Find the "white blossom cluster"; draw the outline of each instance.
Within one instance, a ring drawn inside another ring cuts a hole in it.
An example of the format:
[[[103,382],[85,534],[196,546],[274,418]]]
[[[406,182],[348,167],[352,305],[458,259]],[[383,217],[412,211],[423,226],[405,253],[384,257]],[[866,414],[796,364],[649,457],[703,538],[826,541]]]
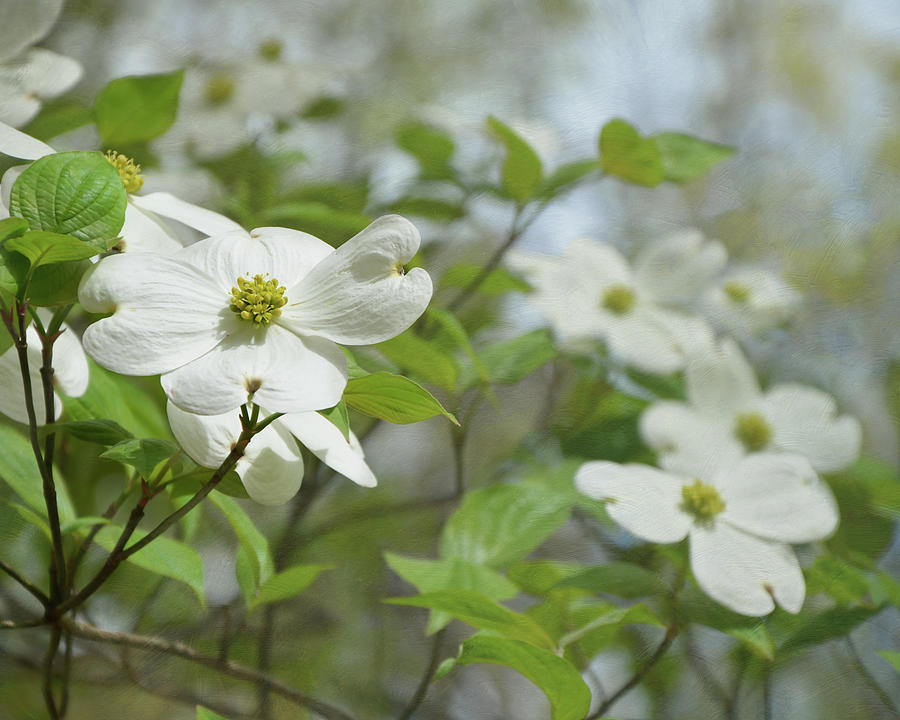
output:
[[[609,517],[634,535],[655,543],[674,543],[689,537],[691,569],[700,587],[712,598],[736,612],[759,616],[771,612],[777,604],[792,613],[801,610],[806,589],[800,565],[790,545],[822,540],[833,533],[840,519],[831,490],[818,474],[838,471],[852,464],[860,452],[861,430],[856,418],[838,415],[834,398],[817,389],[793,383],[776,385],[763,392],[746,357],[732,336],[716,337],[716,328],[743,338],[786,320],[797,305],[798,294],[773,274],[754,268],[726,269],[727,255],[721,243],[706,240],[700,231],[688,230],[647,245],[632,265],[612,246],[585,239],[573,242],[559,259],[524,252],[511,255],[510,265],[533,282],[532,300],[548,319],[560,343],[580,351],[599,339],[616,360],[645,373],[685,375],[685,401],[654,401],[641,416],[640,433],[645,444],[657,454],[657,467],[601,461],[586,462],[575,475],[578,491],[605,502]]]

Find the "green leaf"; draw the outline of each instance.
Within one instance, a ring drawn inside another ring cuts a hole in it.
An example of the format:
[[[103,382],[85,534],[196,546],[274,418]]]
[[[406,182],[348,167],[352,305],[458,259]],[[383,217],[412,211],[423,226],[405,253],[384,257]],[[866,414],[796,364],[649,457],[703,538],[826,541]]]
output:
[[[493,600],[508,600],[518,594],[518,587],[501,575],[487,567],[461,560],[431,560],[411,558],[386,552],[385,559],[389,567],[421,593],[427,593],[450,589],[456,589],[476,591]],[[444,612],[432,611],[426,633],[432,634],[447,625],[452,617]]]
[[[441,222],[450,222],[465,216],[465,210],[459,202],[450,202],[436,198],[420,197],[406,197],[398,200],[390,206],[390,212],[400,214],[405,216],[409,215],[422,217]]]
[[[464,642],[455,663],[462,666],[477,663],[499,664],[514,669],[532,682],[544,692],[551,704],[552,720],[583,720],[589,711],[591,702],[591,693],[577,669],[568,662],[549,651],[519,641],[482,635],[475,635]]]
[[[478,292],[488,296],[496,296],[511,292],[519,292],[526,293],[531,292],[532,288],[526,281],[517,277],[502,267],[492,270],[478,288]],[[480,273],[482,268],[474,264],[458,264],[448,269],[441,278],[440,283],[441,287],[467,288]]]
[[[425,593],[417,596],[386,599],[387,603],[427,608],[444,612],[480,630],[484,630],[550,650],[554,649],[554,642],[539,625],[527,616],[510,610],[480,593],[468,590],[456,589]]]
[[[149,141],[165,133],[175,121],[178,105],[178,98],[183,78],[183,70],[171,73],[124,77],[113,80],[100,91],[94,102],[94,116],[103,144],[109,146],[121,146]]]
[[[439,665],[434,674],[433,682],[437,682],[447,675],[456,665],[456,658],[451,657],[443,660]]]
[[[480,349],[479,356],[491,383],[502,384],[514,384],[555,358],[558,354],[547,329],[538,329],[517,338]],[[460,381],[460,387],[470,387],[477,382],[477,373],[473,368],[464,369]]]
[[[133,437],[131,433],[115,421],[107,419],[90,419],[55,423],[42,428],[45,434],[49,432],[64,432],[78,439],[106,446],[111,446]]]
[[[245,552],[253,575],[253,582],[254,590],[258,589],[274,575],[274,564],[267,539],[256,527],[251,519],[235,499],[226,496],[217,490],[213,490],[208,496],[210,500],[226,518],[237,536],[240,545]]]
[[[229,720],[229,719],[207,708],[198,705],[196,708],[196,720]]]
[[[203,569],[201,557],[192,547],[166,536],[160,536],[129,557],[127,561],[152,573],[180,581],[188,586],[194,592],[201,604],[204,604],[204,592]],[[122,529],[118,524],[112,524],[100,529],[95,537],[95,541],[109,552],[113,549]],[[136,529],[128,545],[141,540],[148,533],[140,529]]]
[[[46,520],[47,512],[42,490],[43,484],[42,478],[33,454],[30,442],[25,436],[9,426],[0,425],[0,476],[12,490],[18,494],[28,507]],[[64,524],[70,522],[77,517],[65,484],[59,471],[55,470],[54,475],[60,520]]]
[[[568,520],[572,498],[536,485],[524,484],[516,485],[500,484],[467,493],[461,505],[445,524],[439,542],[440,556],[446,559],[454,558],[492,567],[501,567],[525,557]]]
[[[46,307],[57,305],[73,303],[77,301],[77,290],[83,274],[92,266],[89,259],[75,262],[56,263],[40,267],[35,270],[28,287],[28,296],[32,305]]]
[[[378,372],[348,381],[343,397],[348,406],[364,414],[398,424],[414,423],[441,414],[456,425],[460,425],[455,417],[445,409],[427,390],[408,378],[386,372]]]
[[[98,252],[103,252],[110,246],[122,228],[126,203],[126,193],[118,171],[98,152],[64,152],[49,155],[35,161],[16,180],[11,191],[10,214],[25,218],[32,229],[74,236],[88,243]]]
[[[64,100],[44,104],[38,116],[25,126],[22,130],[25,134],[43,141],[47,141],[59,135],[79,128],[89,124],[94,120],[90,108],[77,102]]]
[[[370,224],[371,217],[359,213],[337,210],[323,202],[291,202],[272,206],[260,212],[261,222],[276,225],[281,225],[309,233],[334,246],[338,246]]]
[[[22,235],[28,231],[29,225],[25,218],[9,217],[4,219],[0,220],[0,242],[7,240],[9,238],[14,238]]]
[[[503,186],[510,196],[521,206],[533,197],[541,181],[542,173],[542,166],[539,157],[526,141],[521,138],[514,130],[494,117],[489,117],[487,121],[489,127],[493,132],[504,144],[506,148],[506,155],[501,174]]]
[[[445,133],[435,128],[422,124],[412,124],[401,127],[395,134],[395,140],[398,146],[415,157],[420,167],[422,179],[452,179],[456,175],[450,163],[455,148],[453,140]]]
[[[547,560],[519,561],[508,568],[507,577],[518,586],[521,591],[539,597],[544,597],[554,594],[558,594],[557,586],[566,578],[576,575],[583,570],[581,565],[570,563]],[[575,591],[576,596],[582,594]]]
[[[779,652],[786,653],[808,645],[820,643],[838,637],[845,635],[880,612],[882,608],[855,607],[847,608],[837,607],[825,611],[809,619],[797,628],[785,641],[779,648]]]
[[[665,172],[660,151],[655,141],[651,138],[645,138],[629,123],[620,119],[613,119],[602,128],[599,140],[602,168],[604,172],[634,184],[650,187],[660,184],[665,178]]]
[[[435,307],[429,307],[426,311],[427,319],[436,321],[450,337],[455,344],[462,349],[471,362],[479,379],[483,382],[488,382],[487,370],[475,352],[468,335],[465,329],[458,319],[451,312]]]
[[[765,624],[757,618],[741,615],[723,607],[696,590],[685,591],[681,606],[684,617],[691,622],[710,627],[737,639],[744,647],[756,656],[767,661],[772,661],[775,656],[774,643]]]
[[[28,259],[32,268],[63,262],[82,260],[97,254],[97,250],[92,246],[72,236],[43,231],[30,231],[19,237],[12,238],[6,241],[5,248],[23,255]]]
[[[170,458],[179,451],[179,447],[171,441],[153,438],[130,438],[120,442],[101,453],[99,457],[135,467],[144,479],[150,479],[155,468],[162,462]]]
[[[896,671],[900,674],[900,652],[888,651],[883,650],[878,652],[878,656],[879,655],[893,666]]]
[[[296,566],[275,574],[261,585],[254,599],[249,605],[250,611],[263,604],[279,602],[297,596],[309,587],[322,571],[332,569],[334,565],[312,564],[305,564]]]
[[[420,337],[410,329],[396,337],[375,346],[384,356],[402,370],[407,371],[422,381],[436,385],[450,391],[455,387],[458,371],[456,361],[450,356],[440,350],[432,343]]]
[[[560,166],[542,183],[537,192],[538,197],[549,199],[554,197],[564,190],[573,185],[592,172],[600,170],[599,160],[593,159],[578,161]]]
[[[43,517],[31,509],[19,503],[13,502],[6,502],[7,505],[13,509],[19,516],[19,517],[40,530],[52,545],[52,534],[46,516],[46,512]]]
[[[322,96],[314,100],[303,109],[301,117],[305,119],[320,120],[332,118],[341,113],[345,108],[345,100],[339,97],[329,96]]]
[[[685,134],[674,132],[663,132],[653,136],[660,153],[666,180],[680,183],[689,181],[701,176],[713,167],[735,154],[734,148],[702,140]]]
[[[667,590],[666,586],[656,574],[640,566],[624,562],[612,562],[608,564],[586,569],[561,581],[558,587],[573,587],[596,593],[602,593],[630,599],[661,594]]]
[[[342,399],[338,404],[331,408],[317,411],[339,429],[346,440],[349,442],[349,435],[350,429],[349,416],[345,402]]]
[[[832,556],[825,555],[817,558],[812,567],[805,571],[807,583],[807,595],[811,596],[820,592],[826,594],[839,603],[846,604],[859,602],[866,596],[869,590],[869,583],[864,574],[839,559]]]
[[[173,477],[167,484],[173,497],[174,496],[193,494],[209,481],[214,470],[197,465],[182,455],[173,468]],[[221,494],[240,499],[250,499],[239,476],[235,471],[231,470],[216,484],[215,491]],[[176,467],[183,462],[182,468]],[[184,465],[188,466],[186,470]]]
[[[630,624],[643,624],[663,627],[665,625],[652,610],[641,602],[626,608],[615,608],[601,614],[593,619],[584,626],[569,633],[559,641],[560,647],[565,647],[583,638],[598,628],[612,626],[618,626]]]
[[[67,534],[84,527],[92,527],[95,525],[106,525],[114,523],[110,519],[98,516],[83,516],[61,525],[61,533]]]

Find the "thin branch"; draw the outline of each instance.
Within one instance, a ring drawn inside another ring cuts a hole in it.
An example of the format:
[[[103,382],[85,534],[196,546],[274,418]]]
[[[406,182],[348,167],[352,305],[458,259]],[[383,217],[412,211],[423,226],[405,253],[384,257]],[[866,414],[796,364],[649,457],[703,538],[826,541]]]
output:
[[[38,627],[49,623],[44,617],[25,621],[0,620],[0,630],[11,630]]]
[[[52,604],[50,598],[45,594],[36,586],[22,576],[12,567],[2,560],[0,560],[0,569],[7,573],[8,575],[36,598],[45,608],[49,608]]]
[[[773,716],[773,665],[771,662],[766,669],[763,680],[763,716],[764,720],[772,720]]]
[[[399,502],[393,505],[362,508],[358,510],[349,512],[331,521],[325,522],[302,534],[306,537],[320,537],[334,532],[348,525],[369,519],[382,517],[388,515],[420,510],[435,508],[448,504],[456,503],[458,499],[455,493],[448,497],[428,499],[416,499]]]
[[[58,720],[62,717],[53,696],[53,689],[52,685],[53,675],[53,663],[57,653],[62,633],[58,625],[54,625],[51,629],[51,633],[43,664],[43,673],[42,691],[47,709],[50,715],[53,720]]]
[[[64,635],[65,648],[62,679],[62,687],[59,712],[61,717],[65,716],[68,706],[72,666],[72,645],[73,645],[71,633],[67,631]]]
[[[445,631],[442,629],[433,636],[430,654],[428,663],[417,688],[414,694],[398,717],[398,720],[409,720],[424,700],[426,696],[433,677],[439,664],[441,642]]]
[[[596,720],[604,715],[618,700],[641,682],[649,672],[665,654],[679,632],[676,625],[670,625],[667,629],[663,640],[652,655],[634,674],[626,683],[606,699],[586,720]]]
[[[84,623],[63,619],[60,624],[73,635],[87,640],[137,648],[141,650],[161,652],[179,657],[236,679],[268,686],[272,692],[281,696],[299,706],[311,710],[326,720],[353,720],[352,716],[339,709],[320,701],[282,683],[267,675],[252,668],[231,661],[221,662],[215,657],[203,654],[182,643],[151,636],[107,631]]]

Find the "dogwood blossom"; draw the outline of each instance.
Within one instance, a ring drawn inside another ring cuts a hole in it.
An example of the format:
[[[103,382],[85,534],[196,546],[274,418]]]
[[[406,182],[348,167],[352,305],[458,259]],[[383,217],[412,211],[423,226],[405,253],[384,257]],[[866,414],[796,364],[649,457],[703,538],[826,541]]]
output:
[[[705,290],[699,300],[700,309],[714,326],[739,337],[751,336],[787,321],[796,310],[799,302],[800,295],[773,272],[761,268],[743,267],[728,271],[716,282]]]
[[[398,215],[380,217],[336,250],[316,237],[295,230],[273,227],[230,232],[200,241],[169,256],[153,254],[116,255],[105,258],[85,275],[79,287],[79,301],[88,312],[113,314],[86,328],[83,341],[88,354],[107,368],[126,375],[162,375],[161,382],[169,398],[184,411],[216,416],[239,407],[252,395],[255,402],[273,412],[295,413],[331,407],[340,400],[347,378],[346,358],[336,343],[355,345],[378,343],[401,333],[423,313],[433,289],[428,273],[418,267],[405,274],[402,267],[416,252],[421,239],[414,225]]]
[[[726,259],[725,251],[719,243],[705,240],[699,231],[685,231],[648,245],[638,257],[633,268],[614,247],[586,239],[573,240],[559,259],[523,252],[510,254],[510,265],[525,275],[536,288],[530,298],[548,319],[561,342],[576,345],[582,341],[603,338],[612,353],[639,370],[662,374],[676,371],[683,367],[687,353],[696,347],[712,345],[712,331],[704,321],[677,308],[695,297],[723,267]]]
[[[89,379],[89,369],[86,356],[77,335],[64,323],[61,334],[54,343],[53,365],[55,386],[67,396],[79,397],[87,390]],[[0,413],[22,423],[29,423],[25,405],[25,396],[18,354],[13,345],[0,356]],[[26,329],[27,351],[30,377],[36,421],[39,426],[46,423],[45,405],[40,368],[42,364],[41,343],[37,330],[33,324]],[[58,417],[62,409],[62,403],[58,395],[54,394],[55,415]],[[45,322],[51,317],[47,311],[39,309],[39,314]]]
[[[82,76],[82,67],[77,61],[42,48],[30,47],[49,32],[62,8],[62,0],[5,0],[2,10],[3,20],[0,24],[0,121],[16,127],[26,124],[38,113],[43,101],[61,94],[76,84]]]
[[[317,412],[285,414],[274,421],[253,438],[235,468],[251,498],[261,504],[275,505],[287,502],[299,489],[303,475],[303,460],[294,438],[298,440],[323,462],[361,486],[372,487],[376,485],[376,478],[364,460],[364,452],[357,438],[351,431],[347,440],[336,426]],[[185,412],[169,401],[167,411],[173,434],[190,457],[204,467],[216,468],[227,457],[241,432],[240,420],[236,412],[203,416]],[[261,409],[263,417],[269,413]]]
[[[140,167],[127,158],[115,152],[108,152],[107,158],[119,172],[128,195],[124,222],[117,247],[120,251],[172,253],[183,246],[164,225],[160,218],[169,218],[193,228],[208,236],[242,228],[237,223],[217,213],[184,201],[168,193],[160,192],[143,195],[136,194],[143,183],[140,173]],[[56,152],[52,147],[0,122],[0,153],[24,160],[36,160]],[[13,183],[28,166],[16,166],[7,170],[0,179],[0,218],[9,216],[9,201]]]
[[[605,502],[609,517],[633,534],[654,543],[676,543],[688,536],[691,569],[701,589],[716,601],[739,613],[756,617],[770,613],[777,604],[792,614],[800,611],[806,593],[801,568],[789,544],[826,539],[836,528],[839,517],[834,497],[803,456],[785,453],[756,453],[731,462],[708,464],[695,474],[674,473],[639,464],[622,465],[604,461],[587,462],[576,472],[575,483],[580,493]]]
[[[782,450],[806,456],[817,471],[832,472],[843,469],[855,460],[860,451],[861,431],[859,422],[851,416],[838,416],[834,399],[820,390],[794,383],[779,384],[762,393],[751,365],[734,341],[726,338],[717,351],[700,354],[689,361],[685,370],[687,402],[663,401],[651,405],[640,418],[640,432],[646,444],[657,452],[661,466],[673,471],[694,472],[710,462],[710,458],[722,456],[734,461],[749,452]]]

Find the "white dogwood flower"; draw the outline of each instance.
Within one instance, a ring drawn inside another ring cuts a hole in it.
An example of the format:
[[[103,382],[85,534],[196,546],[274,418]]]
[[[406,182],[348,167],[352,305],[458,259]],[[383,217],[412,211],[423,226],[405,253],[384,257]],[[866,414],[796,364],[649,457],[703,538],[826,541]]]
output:
[[[139,166],[120,154],[110,151],[106,157],[119,173],[128,194],[124,222],[117,247],[121,251],[171,253],[181,249],[182,245],[164,225],[160,218],[169,218],[195,229],[208,236],[241,229],[240,225],[222,215],[184,201],[168,193],[160,192],[143,195],[136,194],[143,184]],[[0,153],[24,160],[35,160],[55,153],[52,147],[0,122]],[[24,165],[11,168],[0,178],[0,218],[9,216],[9,199],[14,181],[29,167]]]
[[[379,343],[404,331],[423,313],[433,289],[428,273],[418,267],[405,274],[402,265],[414,255],[421,241],[416,227],[402,217],[394,215],[379,218],[336,250],[316,237],[295,230],[273,227],[231,232],[200,241],[169,256],[146,253],[110,255],[88,271],[79,288],[79,301],[88,312],[113,314],[86,328],[83,341],[88,354],[107,368],[124,375],[162,375],[161,382],[169,398],[183,410],[215,416],[239,407],[252,395],[255,402],[273,412],[295,413],[332,407],[340,400],[347,378],[346,358],[336,343],[360,345]]]
[[[751,336],[787,321],[796,311],[801,297],[798,293],[774,273],[763,268],[746,267],[735,269],[726,273],[703,293],[699,300],[699,308],[714,326],[739,337]]]
[[[0,25],[0,121],[17,128],[30,121],[39,111],[43,101],[61,94],[76,84],[82,76],[82,67],[77,61],[42,48],[30,47],[47,34],[54,24],[62,6],[62,0],[4,0]]]
[[[720,271],[726,260],[725,251],[718,242],[706,242],[699,231],[685,231],[648,245],[638,257],[633,268],[614,247],[586,239],[572,241],[560,259],[529,253],[513,253],[509,259],[511,266],[525,275],[536,288],[530,298],[548,319],[561,342],[576,345],[584,340],[603,339],[612,353],[639,370],[662,374],[676,371],[683,367],[686,355],[697,347],[712,345],[712,331],[703,320],[677,308],[692,299]]]
[[[671,473],[641,464],[622,465],[604,461],[587,462],[576,472],[575,483],[579,491],[592,498],[606,501],[608,516],[634,535],[654,543],[674,543],[689,537],[691,569],[701,589],[717,602],[739,613],[756,617],[770,613],[777,604],[789,612],[797,614],[803,603],[806,588],[800,566],[790,544],[810,542],[828,537],[836,529],[839,518],[834,497],[803,456],[784,453],[758,453],[693,474]]]
[[[364,460],[363,450],[356,436],[350,431],[348,441],[336,426],[316,411],[282,415],[253,438],[235,468],[251,498],[264,505],[283,504],[295,495],[303,478],[303,460],[293,438],[297,439],[325,464],[363,487],[376,486],[376,478]],[[227,457],[242,431],[237,411],[212,416],[187,413],[169,401],[167,411],[173,434],[189,456],[204,467],[215,468]],[[269,413],[261,408],[261,417]]]
[[[663,401],[651,405],[640,418],[640,431],[644,442],[658,453],[660,465],[672,471],[692,473],[711,463],[717,464],[719,456],[734,460],[749,452],[786,451],[806,456],[818,472],[833,472],[845,468],[855,460],[860,452],[861,428],[855,417],[838,415],[834,399],[820,390],[794,383],[779,384],[762,393],[751,365],[734,341],[726,338],[718,350],[692,357],[685,369],[687,402]]]
[[[69,397],[79,397],[87,390],[89,379],[89,369],[87,359],[77,335],[64,323],[61,327],[62,333],[53,344],[54,386]],[[17,349],[13,345],[0,356],[0,412],[21,423],[28,423],[24,389]],[[46,423],[45,405],[40,368],[42,364],[41,343],[36,327],[32,323],[26,330],[27,351],[29,370],[36,421],[39,426]],[[59,417],[62,410],[62,403],[58,395],[54,394],[55,416]],[[39,313],[44,323],[50,319],[50,313],[42,308]]]

